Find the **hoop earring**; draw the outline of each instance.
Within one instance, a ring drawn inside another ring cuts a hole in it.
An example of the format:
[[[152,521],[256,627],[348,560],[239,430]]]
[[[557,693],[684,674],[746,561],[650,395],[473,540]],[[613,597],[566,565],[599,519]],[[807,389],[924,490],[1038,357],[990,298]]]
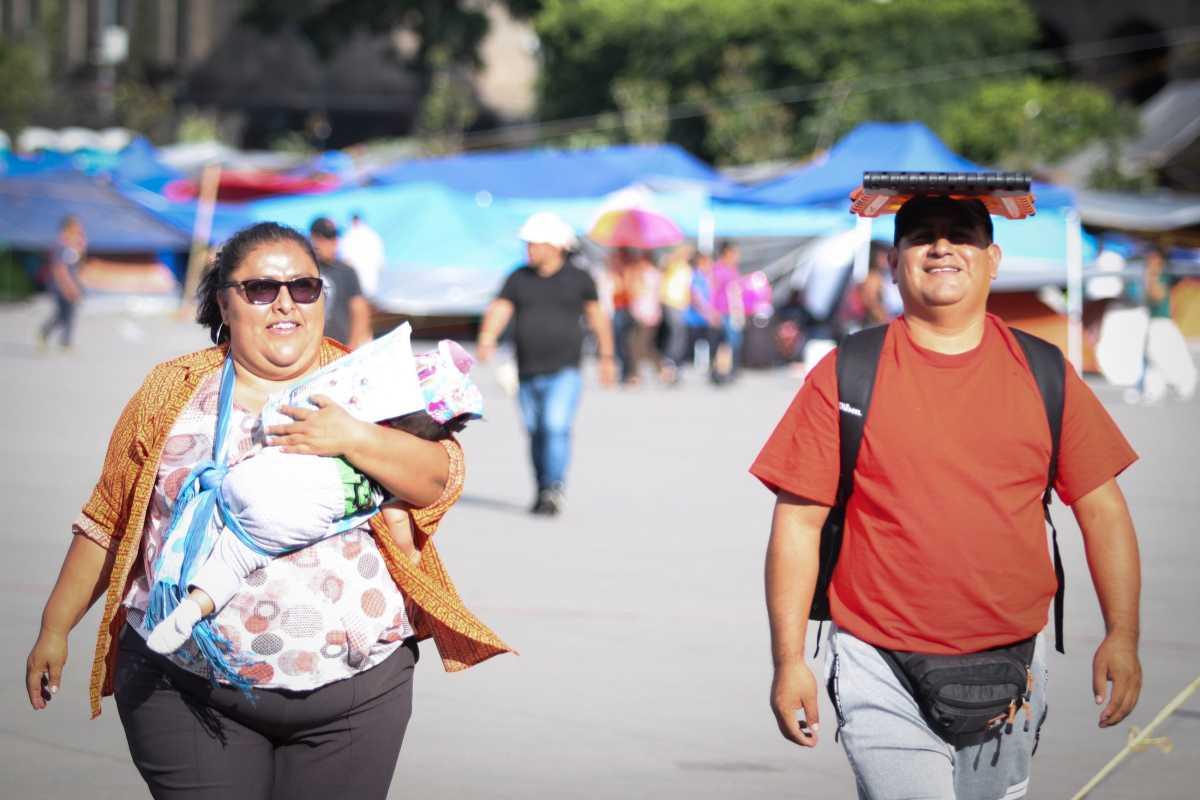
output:
[[[219,326],[216,333],[215,340],[215,344],[219,345],[221,341],[221,333],[223,329],[224,325],[223,320]]]

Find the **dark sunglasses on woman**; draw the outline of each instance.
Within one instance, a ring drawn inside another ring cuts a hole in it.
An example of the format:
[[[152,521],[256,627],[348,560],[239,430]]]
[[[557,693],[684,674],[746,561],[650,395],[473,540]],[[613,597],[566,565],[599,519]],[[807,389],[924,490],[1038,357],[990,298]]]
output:
[[[241,290],[246,300],[252,304],[270,304],[276,300],[281,287],[287,286],[289,294],[293,301],[300,304],[314,303],[319,298],[324,285],[320,277],[301,277],[286,282],[267,278],[260,278],[222,284],[221,288],[237,288]]]

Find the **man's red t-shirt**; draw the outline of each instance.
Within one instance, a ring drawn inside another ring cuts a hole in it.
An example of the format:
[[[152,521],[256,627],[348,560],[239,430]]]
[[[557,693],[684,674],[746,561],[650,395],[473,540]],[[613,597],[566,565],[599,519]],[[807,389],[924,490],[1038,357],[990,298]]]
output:
[[[920,348],[911,339],[903,318],[892,322],[883,347],[847,511],[844,541],[830,589],[831,617],[841,627],[867,642],[892,649],[930,653],[974,652],[1026,638],[1044,628],[1056,582],[1048,552],[1041,499],[1048,473],[1051,439],[1042,400],[1019,343],[999,319],[989,314],[982,343],[967,354],[945,355]],[[749,470],[773,491],[783,490],[832,507],[840,468],[835,350],[815,367]],[[1068,366],[1056,492],[1068,505],[1105,483],[1136,461],[1136,454],[1090,389]]]

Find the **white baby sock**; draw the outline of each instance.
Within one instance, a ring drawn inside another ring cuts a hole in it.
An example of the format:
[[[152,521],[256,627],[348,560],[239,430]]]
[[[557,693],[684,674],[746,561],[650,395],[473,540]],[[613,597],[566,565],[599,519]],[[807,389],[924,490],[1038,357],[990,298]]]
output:
[[[146,642],[150,649],[161,654],[169,654],[180,648],[190,637],[193,629],[202,616],[199,604],[189,596],[180,602],[179,606],[158,624],[151,632]]]

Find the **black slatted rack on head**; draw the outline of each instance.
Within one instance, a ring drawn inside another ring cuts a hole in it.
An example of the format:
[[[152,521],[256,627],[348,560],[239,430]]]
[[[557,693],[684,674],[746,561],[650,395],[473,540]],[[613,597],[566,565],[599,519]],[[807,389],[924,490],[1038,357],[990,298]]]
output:
[[[912,197],[924,195],[942,195],[960,199],[977,198],[987,206],[989,213],[1013,219],[1022,219],[1036,213],[1033,196],[1031,192],[1032,180],[1028,173],[1010,172],[918,172],[864,171],[862,186],[851,194],[851,212],[868,218],[896,212],[903,203]]]
[[[923,194],[984,195],[1002,192],[1027,193],[1031,190],[1032,179],[1028,173],[1002,172],[971,173],[965,172],[893,172],[871,171],[863,174],[863,190],[890,190],[897,193],[914,195]]]

